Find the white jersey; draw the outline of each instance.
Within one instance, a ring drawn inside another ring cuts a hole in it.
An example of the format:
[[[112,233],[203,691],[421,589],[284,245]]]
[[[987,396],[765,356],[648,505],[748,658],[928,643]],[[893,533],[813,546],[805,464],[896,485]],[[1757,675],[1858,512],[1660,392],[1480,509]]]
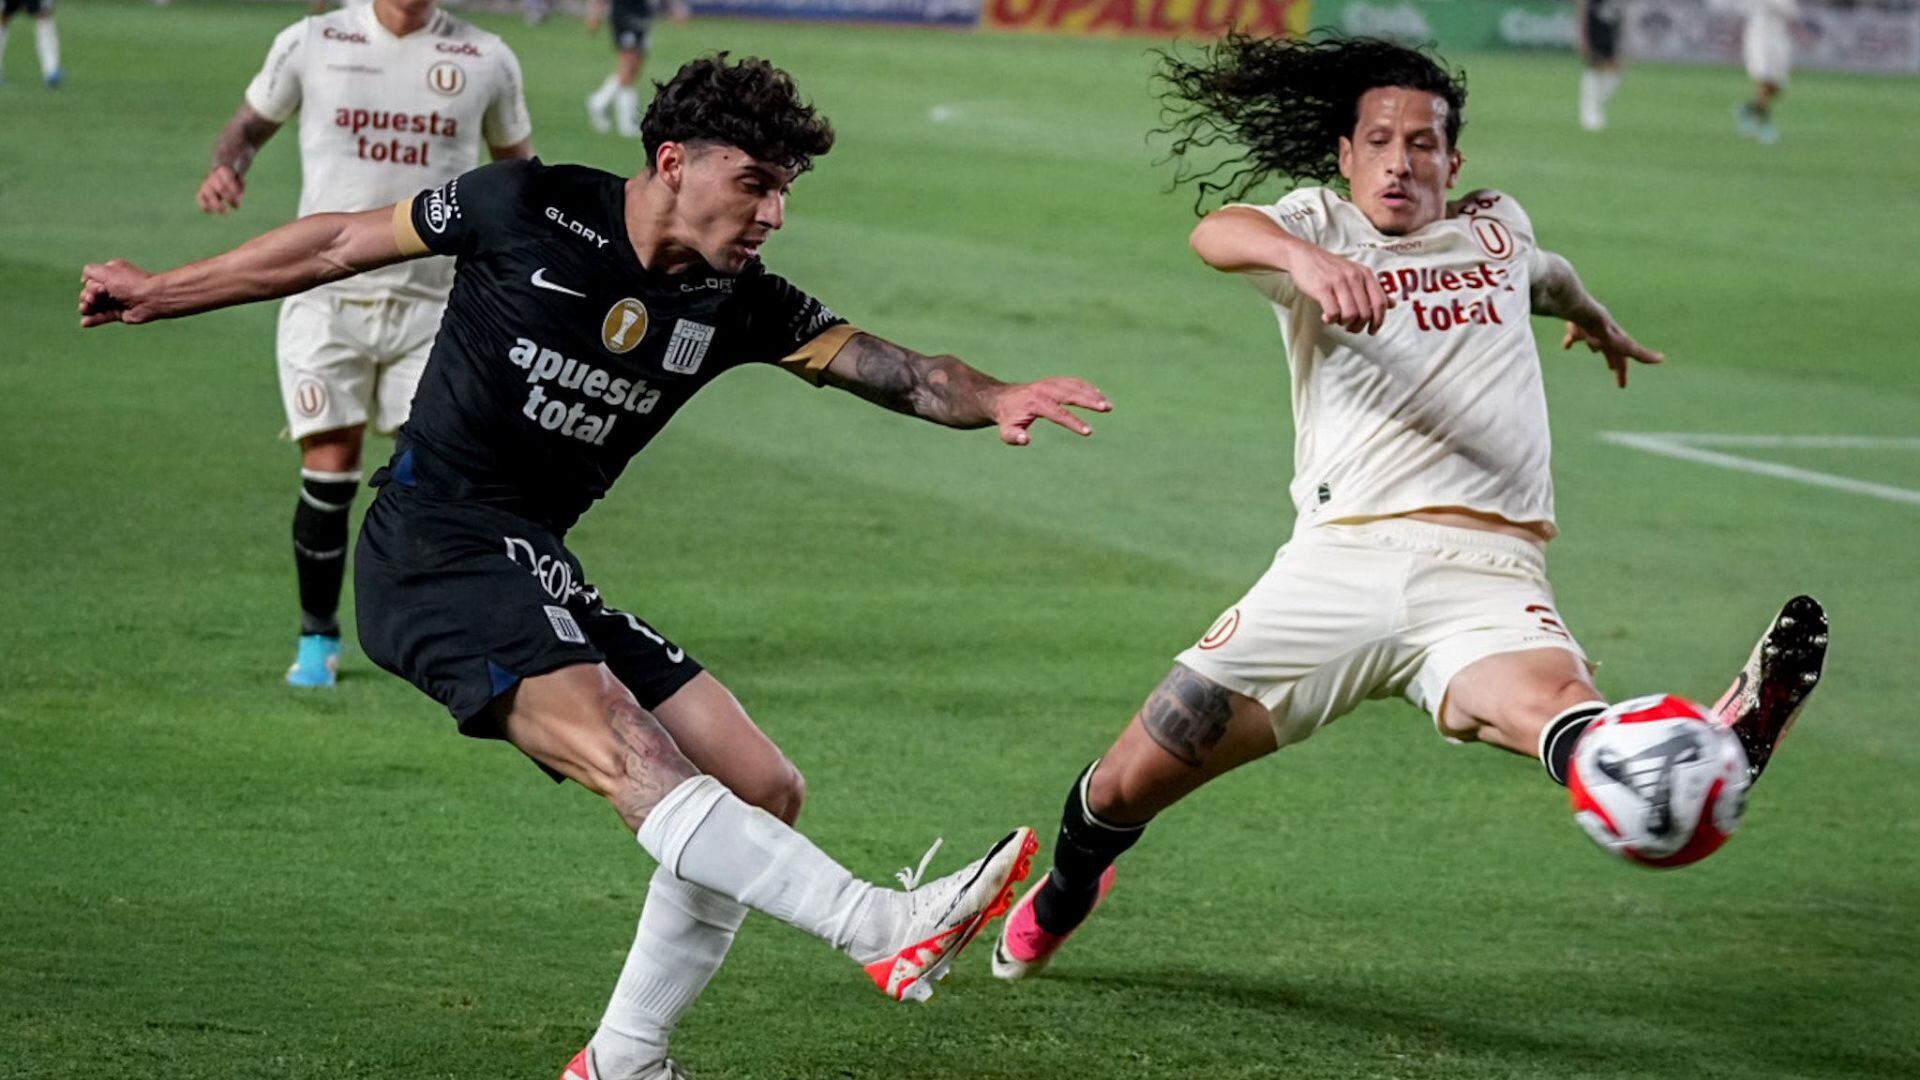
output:
[[[1511,197],[1492,191],[1475,192],[1456,204],[1458,211],[1405,237],[1381,234],[1354,204],[1326,188],[1305,188],[1259,210],[1292,235],[1373,270],[1392,305],[1377,336],[1321,324],[1321,307],[1303,294],[1285,272],[1251,272],[1248,278],[1273,302],[1291,369],[1295,430],[1294,478],[1290,488],[1300,530],[1332,522],[1362,520],[1439,507],[1463,508],[1553,530],[1550,439],[1540,360],[1530,324],[1531,260],[1536,248],[1530,219]]]
[[[281,32],[245,96],[249,106],[268,121],[285,122],[297,109],[303,180],[298,213],[371,210],[395,203],[479,166],[486,146],[508,147],[531,137],[518,59],[499,38],[438,10],[425,28],[398,38],[380,24],[370,6],[354,6],[307,18]],[[452,284],[453,259],[436,257],[403,262],[322,287],[341,297],[369,298],[395,295],[444,300]]]

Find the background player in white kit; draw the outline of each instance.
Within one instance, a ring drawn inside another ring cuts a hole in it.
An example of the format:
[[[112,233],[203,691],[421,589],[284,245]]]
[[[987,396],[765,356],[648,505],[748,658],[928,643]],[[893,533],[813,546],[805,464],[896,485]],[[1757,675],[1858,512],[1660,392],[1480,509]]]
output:
[[[1546,404],[1529,312],[1569,319],[1564,345],[1583,342],[1602,354],[1624,388],[1629,364],[1663,359],[1635,342],[1586,290],[1566,260],[1537,246],[1530,219],[1511,196],[1487,189],[1447,202],[1462,161],[1458,148],[1465,83],[1419,52],[1376,40],[1272,40],[1231,37],[1190,63],[1170,57],[1165,70],[1176,155],[1231,139],[1246,155],[1194,176],[1202,190],[1242,194],[1269,175],[1348,182],[1351,198],[1323,186],[1303,187],[1270,206],[1230,206],[1206,216],[1192,234],[1193,249],[1215,269],[1243,273],[1272,304],[1292,371],[1295,429],[1295,533],[1265,574],[1187,650],[1110,749],[1071,785],[1051,871],[1011,912],[993,956],[996,975],[1017,980],[1044,965],[1113,884],[1113,864],[1156,814],[1223,772],[1301,740],[1371,698],[1402,696],[1430,714],[1442,736],[1535,756],[1561,784],[1577,738],[1606,705],[1545,579],[1544,545],[1555,535]],[[1817,679],[1824,648],[1824,617],[1811,599],[1798,598],[1776,622],[1718,708],[1759,769]]]
[[[1741,135],[1769,145],[1778,141],[1779,133],[1772,119],[1771,107],[1787,83],[1790,75],[1794,32],[1801,19],[1798,0],[1732,0],[1732,8],[1746,12],[1742,43],[1744,65],[1754,87],[1753,97],[1735,109],[1736,130]]]
[[[3,64],[10,25],[15,15],[24,12],[30,16],[34,24],[36,52],[44,85],[50,88],[59,88],[64,78],[60,60],[59,38],[54,15],[55,0],[0,0],[0,64]]]
[[[624,137],[637,138],[641,136],[639,94],[636,84],[649,53],[654,19],[663,7],[675,23],[684,23],[691,17],[691,9],[686,0],[586,0],[585,25],[590,33],[597,31],[602,20],[607,19],[616,50],[616,68],[586,100],[590,124],[598,133],[612,132]]]
[[[202,210],[217,214],[240,206],[246,173],[258,149],[298,110],[303,180],[298,213],[353,212],[385,207],[478,166],[483,143],[493,159],[532,157],[531,130],[518,60],[502,40],[441,11],[432,0],[373,0],[302,20],[279,34],[237,113],[217,137],[212,166],[197,195]],[[337,614],[343,581],[351,504],[361,480],[361,454],[366,427],[389,435],[404,422],[451,288],[454,260],[434,258],[393,265],[289,297],[280,308],[277,354],[289,435],[300,443],[302,483],[292,525],[301,612],[300,640],[287,682],[312,687],[333,686],[341,644]]]

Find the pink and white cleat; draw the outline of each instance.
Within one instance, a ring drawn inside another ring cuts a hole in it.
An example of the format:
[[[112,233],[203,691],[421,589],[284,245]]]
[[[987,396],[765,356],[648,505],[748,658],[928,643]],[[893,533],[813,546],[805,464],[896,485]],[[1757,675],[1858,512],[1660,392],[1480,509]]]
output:
[[[1041,927],[1034,914],[1034,900],[1049,884],[1049,878],[1043,877],[1042,881],[1027,892],[1009,914],[992,954],[992,972],[998,978],[1010,981],[1026,978],[1039,972],[1073,933],[1054,934]],[[1109,866],[1101,875],[1092,911],[1097,909],[1113,887],[1117,867]]]
[[[911,915],[905,944],[893,955],[867,965],[865,970],[881,990],[896,1001],[925,1001],[933,995],[933,984],[947,975],[956,956],[994,919],[1006,911],[1012,903],[1014,887],[1026,878],[1040,843],[1032,830],[1021,826],[998,842],[985,856],[950,875],[922,885],[918,879],[940,844],[929,850],[917,870],[901,873],[902,882],[907,886]]]

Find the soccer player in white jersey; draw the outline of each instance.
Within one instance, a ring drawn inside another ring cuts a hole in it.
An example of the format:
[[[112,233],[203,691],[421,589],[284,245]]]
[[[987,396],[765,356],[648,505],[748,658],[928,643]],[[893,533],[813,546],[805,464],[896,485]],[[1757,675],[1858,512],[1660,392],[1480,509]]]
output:
[[[1767,145],[1777,142],[1780,134],[1772,119],[1772,106],[1788,82],[1793,48],[1792,34],[1801,17],[1797,0],[1735,0],[1736,6],[1744,9],[1746,15],[1742,41],[1744,65],[1754,86],[1754,96],[1735,110],[1736,131],[1741,135]]]
[[[3,63],[9,27],[14,16],[23,11],[31,17],[34,23],[36,52],[44,86],[56,90],[64,80],[60,60],[59,38],[54,16],[55,0],[0,0],[0,63]]]
[[[304,19],[279,34],[237,112],[220,133],[197,201],[208,214],[240,207],[246,172],[259,149],[297,111],[303,176],[299,213],[356,212],[387,206],[480,165],[483,145],[493,159],[532,157],[531,130],[518,60],[503,41],[444,12],[431,0],[376,0]],[[289,436],[300,444],[302,481],[292,528],[301,615],[299,643],[286,680],[297,687],[333,686],[341,647],[338,609],[343,586],[350,508],[361,479],[361,455],[366,428],[390,435],[404,422],[451,288],[453,259],[433,258],[386,267],[287,298],[280,309],[277,352]]]
[[[1537,757],[1560,784],[1578,737],[1606,705],[1545,579],[1544,546],[1555,534],[1546,403],[1529,312],[1568,319],[1564,345],[1583,343],[1603,355],[1623,388],[1630,363],[1657,363],[1586,290],[1566,259],[1537,246],[1531,221],[1511,195],[1484,189],[1447,201],[1459,171],[1464,82],[1422,53],[1382,41],[1230,38],[1191,61],[1169,58],[1166,70],[1175,154],[1232,141],[1246,153],[1212,171],[1185,170],[1203,191],[1243,193],[1270,175],[1347,184],[1350,195],[1322,186],[1301,187],[1271,206],[1232,205],[1207,215],[1192,233],[1192,247],[1213,268],[1243,274],[1272,305],[1293,379],[1296,529],[1267,572],[1179,660],[1109,750],[1071,784],[1051,870],[1012,911],[993,955],[996,975],[1017,980],[1044,966],[1113,884],[1114,863],[1159,812],[1223,772],[1304,739],[1370,698],[1402,696],[1428,713],[1443,736]],[[1756,775],[1818,678],[1825,647],[1825,614],[1805,597],[1789,602],[1715,712],[1740,737]]]

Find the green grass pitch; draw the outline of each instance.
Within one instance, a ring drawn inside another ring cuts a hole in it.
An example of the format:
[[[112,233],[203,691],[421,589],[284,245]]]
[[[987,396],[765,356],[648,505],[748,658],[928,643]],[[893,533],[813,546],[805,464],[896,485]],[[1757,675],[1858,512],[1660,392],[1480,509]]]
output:
[[[1579,132],[1570,57],[1458,56],[1473,80],[1463,181],[1511,191],[1633,332],[1672,356],[1619,393],[1594,358],[1546,355],[1564,536],[1551,549],[1557,595],[1610,692],[1717,694],[1778,602],[1801,589],[1824,599],[1835,621],[1829,680],[1755,796],[1743,833],[1706,864],[1664,875],[1616,864],[1590,846],[1537,766],[1481,748],[1450,748],[1405,704],[1373,704],[1305,745],[1227,778],[1160,821],[1126,863],[1116,896],[1042,981],[1000,986],[979,948],[926,1008],[889,1004],[825,946],[756,917],[675,1045],[699,1077],[1847,1078],[1920,1076],[1920,791],[1914,720],[1920,506],[1655,456],[1600,440],[1607,430],[1915,437],[1920,404],[1914,354],[1920,99],[1913,82],[1802,74],[1780,105],[1781,144],[1764,149],[1731,134],[1738,71],[1634,66],[1603,135]],[[242,213],[208,220],[191,201],[212,141],[293,6],[86,2],[61,7],[68,87],[39,88],[25,24],[16,24],[0,108],[0,1077],[551,1078],[592,1030],[627,946],[650,865],[608,811],[576,787],[554,788],[506,747],[459,740],[439,707],[350,652],[337,692],[296,694],[279,683],[295,631],[287,539],[295,456],[281,443],[269,305],[142,329],[76,330],[79,265],[117,255],[156,269],[220,250],[293,214],[298,174],[291,130],[264,151]],[[1089,441],[1046,430],[1028,450],[916,424],[768,370],[733,375],[696,402],[573,537],[596,582],[704,658],[810,778],[806,830],[858,872],[881,881],[943,833],[952,859],[1022,821],[1050,836],[1067,780],[1108,741],[1171,661],[1260,570],[1287,529],[1288,389],[1270,317],[1249,288],[1203,269],[1185,248],[1191,198],[1163,191],[1145,44],[711,21],[659,32],[654,73],[716,47],[773,56],[838,125],[840,146],[799,184],[769,260],[865,328],[1011,376],[1086,375],[1118,402]],[[633,171],[638,147],[587,132],[580,101],[611,65],[604,35],[482,16],[520,51],[543,156]],[[1732,452],[1897,487],[1920,488],[1920,451],[1888,446]]]

